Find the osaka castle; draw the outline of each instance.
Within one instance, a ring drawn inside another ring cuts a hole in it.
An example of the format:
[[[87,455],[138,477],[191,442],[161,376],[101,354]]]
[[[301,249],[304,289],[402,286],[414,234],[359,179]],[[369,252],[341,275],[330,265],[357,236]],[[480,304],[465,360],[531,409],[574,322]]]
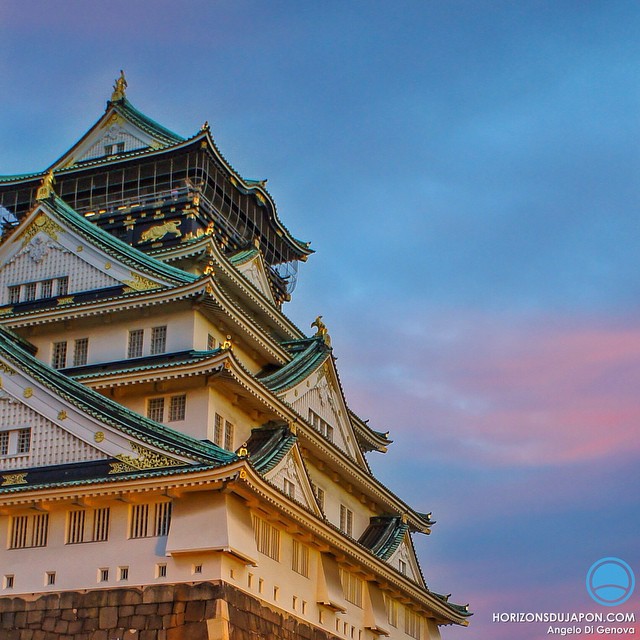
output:
[[[43,171],[0,177],[0,212],[3,222],[0,258],[0,637],[4,640],[151,640],[438,639],[443,625],[467,625],[470,611],[429,588],[429,568],[420,569],[412,537],[431,533],[432,515],[418,512],[374,477],[366,456],[384,453],[392,441],[348,408],[326,325],[312,313],[305,332],[283,314],[283,305],[291,298],[299,262],[311,255],[310,245],[295,238],[281,221],[264,182],[242,178],[217,148],[208,124],[186,139],[152,120],[128,102],[126,77],[121,73],[101,118],[64,154]]]

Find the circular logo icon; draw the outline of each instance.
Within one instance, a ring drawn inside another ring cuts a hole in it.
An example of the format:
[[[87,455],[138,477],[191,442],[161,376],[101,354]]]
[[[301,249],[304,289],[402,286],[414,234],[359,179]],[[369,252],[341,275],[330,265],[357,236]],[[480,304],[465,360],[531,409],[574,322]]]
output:
[[[599,560],[592,565],[588,572],[586,582],[587,591],[593,600],[599,604],[606,606],[617,606],[627,601],[633,593],[635,586],[635,576],[630,566],[623,560],[613,557],[608,557]]]

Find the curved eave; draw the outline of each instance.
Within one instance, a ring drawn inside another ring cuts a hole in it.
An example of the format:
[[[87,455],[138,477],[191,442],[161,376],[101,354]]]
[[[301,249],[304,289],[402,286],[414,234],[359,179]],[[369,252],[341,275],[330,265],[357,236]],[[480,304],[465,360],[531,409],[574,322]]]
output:
[[[273,199],[269,193],[264,187],[264,181],[258,182],[244,179],[240,175],[225,158],[217,146],[208,128],[201,132],[201,136],[196,136],[193,140],[205,139],[209,146],[209,150],[238,183],[234,185],[242,194],[255,194],[259,201],[265,204],[269,213],[269,219],[276,230],[277,235],[280,236],[291,249],[299,254],[300,259],[304,260],[315,251],[310,248],[309,243],[296,239],[289,231],[280,220],[277,214],[277,208]]]
[[[174,454],[204,462],[226,463],[234,460],[236,456],[212,444],[204,443],[125,408],[118,403],[79,383],[56,370],[49,367],[14,343],[9,333],[0,327],[0,353],[18,370],[37,381],[56,395],[64,398],[79,410],[117,429],[146,443]]]
[[[373,430],[358,416],[350,408],[348,412],[357,437],[362,447],[367,451],[377,451],[383,453],[387,451],[388,445],[392,444],[392,440],[388,438],[388,432],[384,433]]]
[[[293,446],[298,438],[289,430],[288,426],[270,426],[268,422],[267,424],[257,428],[252,429],[251,435],[247,443],[247,447],[249,454],[249,459],[256,470],[263,474],[267,473],[278,465]]]

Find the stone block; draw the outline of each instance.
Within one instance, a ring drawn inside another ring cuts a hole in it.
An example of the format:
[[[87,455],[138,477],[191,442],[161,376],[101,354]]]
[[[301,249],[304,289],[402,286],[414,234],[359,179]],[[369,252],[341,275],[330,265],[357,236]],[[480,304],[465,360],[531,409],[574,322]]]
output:
[[[146,588],[143,592],[142,597],[142,603],[156,603],[165,602],[163,603],[173,602],[175,595],[175,590],[173,585],[155,585]]]
[[[118,611],[117,607],[102,607],[99,612],[99,629],[112,629],[116,628],[118,619]]]
[[[185,615],[185,622],[198,622],[204,620],[206,602],[199,600],[187,602],[186,606]]]

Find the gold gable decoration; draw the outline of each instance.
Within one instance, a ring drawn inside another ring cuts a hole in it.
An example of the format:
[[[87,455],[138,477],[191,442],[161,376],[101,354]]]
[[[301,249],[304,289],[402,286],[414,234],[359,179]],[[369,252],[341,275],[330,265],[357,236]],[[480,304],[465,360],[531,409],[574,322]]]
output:
[[[125,280],[124,279],[123,284],[127,285],[131,290],[138,291],[145,291],[160,288],[161,285],[139,274],[131,272],[131,279]]]
[[[63,231],[62,227],[55,222],[45,214],[41,212],[35,219],[22,233],[19,237],[23,237],[22,247],[26,246],[31,240],[35,236],[41,231],[45,233],[55,241],[59,240],[57,235]]]
[[[135,457],[123,454],[115,456],[120,462],[111,464],[110,474],[120,473],[135,470],[145,470],[158,469],[185,465],[185,463],[170,457],[162,453],[153,451],[134,442],[130,442],[131,449],[138,455]]]
[[[20,485],[27,484],[26,475],[27,475],[26,471],[21,473],[8,474],[2,475],[2,482],[1,486],[5,486]]]

